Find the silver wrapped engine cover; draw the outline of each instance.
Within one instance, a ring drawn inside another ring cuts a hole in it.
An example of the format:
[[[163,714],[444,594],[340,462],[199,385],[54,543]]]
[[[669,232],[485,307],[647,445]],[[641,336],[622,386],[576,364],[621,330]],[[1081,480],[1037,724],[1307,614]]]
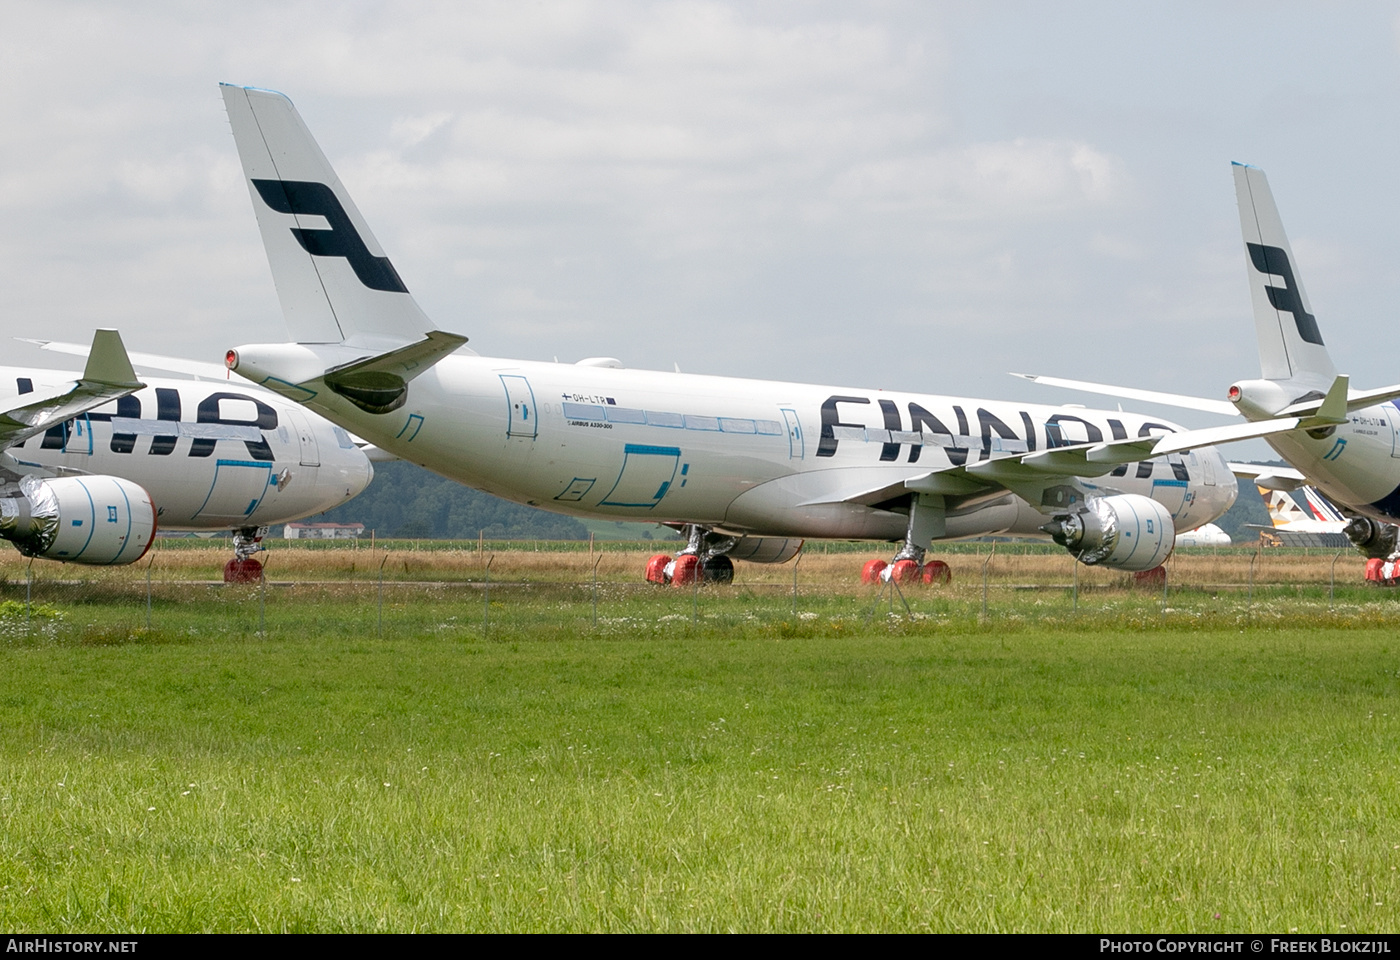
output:
[[[22,554],[69,562],[100,565],[129,564],[141,558],[149,547],[156,530],[156,510],[147,491],[129,480],[108,476],[46,478],[30,475],[20,479],[21,496],[0,498],[0,537],[12,541]]]
[[[1056,518],[1043,528],[1082,563],[1135,572],[1149,570],[1161,565],[1171,555],[1174,545],[1175,530],[1171,515],[1165,506],[1150,498],[1133,494],[1088,499],[1084,510],[1076,514]]]

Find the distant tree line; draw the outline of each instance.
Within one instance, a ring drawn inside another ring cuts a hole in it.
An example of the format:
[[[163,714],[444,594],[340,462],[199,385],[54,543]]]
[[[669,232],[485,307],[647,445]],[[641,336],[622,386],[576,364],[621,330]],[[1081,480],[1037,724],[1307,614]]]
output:
[[[358,498],[308,520],[365,524],[366,535],[373,529],[379,537],[436,539],[474,539],[482,532],[489,539],[524,539],[557,540],[588,539],[588,531],[577,519],[514,503],[468,487],[405,461],[375,464],[374,480]]]
[[[1256,541],[1260,531],[1247,525],[1251,524],[1269,526],[1271,522],[1267,509],[1254,484],[1247,480],[1239,480],[1238,485],[1238,497],[1229,511],[1214,523],[1229,535],[1235,544],[1244,544]]]

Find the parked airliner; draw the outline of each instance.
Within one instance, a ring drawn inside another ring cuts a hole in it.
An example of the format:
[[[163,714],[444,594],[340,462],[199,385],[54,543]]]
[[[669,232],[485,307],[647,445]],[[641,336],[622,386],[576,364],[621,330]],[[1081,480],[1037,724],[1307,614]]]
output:
[[[1232,464],[1238,474],[1270,490],[1294,490],[1306,484],[1316,487],[1347,519],[1346,536],[1370,559],[1396,559],[1396,521],[1400,519],[1400,384],[1369,390],[1351,390],[1348,376],[1337,374],[1300,279],[1298,267],[1263,170],[1236,163],[1233,168],[1262,378],[1239,381],[1229,387],[1226,401],[1039,376],[1028,378],[1051,385],[1247,418],[1259,432],[1290,465],[1291,469]],[[1312,417],[1313,429],[1297,429],[1300,421]],[[1330,405],[1332,416],[1320,416]]]
[[[361,492],[373,476],[370,461],[344,430],[275,395],[237,383],[143,378],[138,381],[116,331],[100,331],[88,356],[89,372],[81,375],[52,370],[0,366],[0,403],[9,411],[0,421],[22,421],[25,429],[5,435],[0,500],[0,533],[27,554],[80,563],[127,563],[143,556],[157,525],[166,530],[233,531],[235,555],[224,570],[227,579],[257,579],[261,564],[253,558],[266,525],[298,519],[337,506]],[[78,393],[100,375],[103,346],[117,389],[90,390],[81,410],[70,404],[41,419],[20,414],[55,397]],[[89,501],[99,481],[121,479],[103,487],[112,502]],[[7,525],[6,502],[16,508],[15,523]],[[36,530],[33,518],[43,514],[49,519]],[[115,502],[120,492],[133,506]],[[125,530],[130,512],[132,532]]]
[[[275,91],[223,85],[226,107],[284,315],[295,342],[238,346],[225,357],[231,370],[328,418],[387,451],[461,482],[519,502],[575,515],[664,522],[686,532],[687,543],[677,557],[655,556],[645,573],[652,582],[732,579],[734,558],[777,563],[794,557],[805,538],[877,539],[900,543],[892,558],[866,563],[866,578],[936,579],[947,566],[923,560],[932,542],[997,534],[1051,536],[1082,562],[1131,571],[1155,569],[1170,555],[1176,530],[1196,528],[1222,515],[1236,497],[1235,479],[1211,443],[1240,431],[1185,435],[1169,421],[1123,413],[873,390],[623,369],[616,360],[596,358],[565,365],[479,356],[464,347],[467,337],[440,330],[423,314],[290,101]]]

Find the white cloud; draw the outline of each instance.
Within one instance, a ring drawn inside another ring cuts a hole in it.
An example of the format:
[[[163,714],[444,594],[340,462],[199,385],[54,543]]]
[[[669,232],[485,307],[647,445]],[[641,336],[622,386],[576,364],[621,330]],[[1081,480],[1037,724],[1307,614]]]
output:
[[[1333,76],[1339,63],[1271,55],[1272,39],[1241,49],[1188,16],[1161,14],[1143,31],[1132,14],[1104,18],[1025,6],[1016,11],[893,1],[870,5],[583,0],[542,3],[242,3],[235,9],[185,4],[0,3],[7,29],[0,37],[0,307],[65,339],[86,339],[95,323],[122,322],[132,348],[210,354],[234,331],[247,340],[281,338],[280,315],[214,82],[268,85],[291,94],[410,287],[440,324],[463,327],[478,348],[526,356],[622,354],[629,363],[872,383],[924,381],[937,366],[942,390],[1050,351],[1077,363],[1076,335],[1133,319],[1127,334],[1186,346],[1219,330],[1239,304],[1209,305],[1219,289],[1237,290],[1235,254],[1223,268],[1203,251],[1234,247],[1231,200],[1216,167],[1231,155],[1299,157],[1289,191],[1307,196],[1306,159],[1338,142],[1311,126],[1356,101],[1318,94],[1308,116],[1280,125],[1272,94]],[[1336,29],[1350,69],[1372,55],[1335,11],[1322,26],[1289,11],[1271,14],[1268,30],[1320,40]],[[1175,84],[1160,66],[1178,63],[1185,48],[1201,72],[1225,62],[1251,83]],[[1356,230],[1354,271],[1392,271],[1372,233]],[[1394,60],[1389,13],[1363,21]],[[1367,306],[1387,296],[1375,281],[1346,287]],[[1384,102],[1368,106],[1372,131],[1389,130]]]

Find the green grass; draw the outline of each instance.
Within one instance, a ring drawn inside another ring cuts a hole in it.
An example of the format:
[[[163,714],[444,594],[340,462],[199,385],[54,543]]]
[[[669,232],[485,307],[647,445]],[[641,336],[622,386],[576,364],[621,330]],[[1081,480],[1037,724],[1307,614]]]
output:
[[[916,618],[893,617],[867,593],[802,597],[797,619],[781,593],[605,589],[595,630],[588,589],[552,585],[495,590],[488,633],[479,592],[388,590],[385,639],[378,639],[375,588],[258,589],[161,586],[146,631],[144,598],[118,589],[49,596],[24,629],[22,606],[0,605],[0,916],[11,931],[262,930],[940,930],[1387,931],[1400,919],[1400,670],[1394,601],[1346,589],[1329,615],[1325,589],[1223,596],[1182,593],[1163,617],[1159,594],[1112,593],[1074,613],[1064,592],[994,595],[991,618],[980,622],[980,596],[911,595]]]

